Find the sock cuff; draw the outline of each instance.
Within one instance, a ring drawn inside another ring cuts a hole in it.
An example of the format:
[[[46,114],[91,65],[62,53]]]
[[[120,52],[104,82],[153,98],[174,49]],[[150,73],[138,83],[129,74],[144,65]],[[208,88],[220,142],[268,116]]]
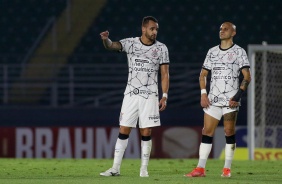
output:
[[[213,141],[213,137],[208,136],[204,135],[202,135],[202,143],[211,144]]]
[[[235,144],[236,142],[235,134],[230,136],[225,136],[226,140],[226,144]]]
[[[141,136],[141,140],[144,141],[150,141],[151,140],[151,136]]]
[[[125,140],[129,138],[129,135],[124,134],[120,133],[119,132],[118,138],[122,140]]]

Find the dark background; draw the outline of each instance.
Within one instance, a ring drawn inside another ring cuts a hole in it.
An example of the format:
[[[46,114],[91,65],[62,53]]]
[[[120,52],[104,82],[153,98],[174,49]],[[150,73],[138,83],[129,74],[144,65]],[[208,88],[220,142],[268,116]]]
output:
[[[173,0],[169,1],[153,0],[132,1],[128,0],[108,0],[71,54],[68,58],[66,65],[73,64],[87,64],[96,63],[107,64],[118,63],[126,65],[126,55],[110,52],[104,49],[100,39],[99,33],[105,30],[110,31],[110,37],[114,42],[127,37],[141,36],[141,22],[143,17],[149,15],[155,16],[159,22],[158,40],[166,44],[169,50],[170,59],[171,83],[167,110],[161,113],[162,124],[167,126],[180,125],[188,126],[197,125],[202,126],[203,112],[199,104],[200,100],[200,90],[197,86],[199,73],[206,54],[209,48],[219,44],[218,34],[220,25],[226,21],[233,22],[237,27],[237,34],[234,39],[235,43],[241,46],[247,51],[248,44],[261,44],[263,40],[270,44],[282,44],[281,28],[282,22],[282,1],[278,0],[235,0],[215,0],[211,1],[205,0]],[[64,0],[0,0],[0,64],[5,65],[21,64],[23,58],[36,40],[42,29],[51,16],[59,17],[62,12],[66,7],[68,1]],[[61,107],[51,107],[46,105],[46,101],[42,100],[31,104],[26,103],[22,104],[9,102],[0,104],[0,126],[117,126],[120,108],[109,103],[108,107],[71,106],[67,108]],[[170,107],[170,99],[177,94],[175,90],[182,87],[176,83],[184,86],[196,85],[189,91],[181,93],[198,94],[194,97],[174,101]],[[181,81],[173,77],[180,72],[181,65],[190,66],[195,74],[192,78]],[[247,94],[244,94],[237,124],[247,125]],[[119,89],[124,90],[126,82],[126,73],[122,73],[125,77],[124,84]],[[116,103],[121,105],[122,93]],[[58,76],[63,75],[59,72]],[[102,89],[99,93],[103,93]]]

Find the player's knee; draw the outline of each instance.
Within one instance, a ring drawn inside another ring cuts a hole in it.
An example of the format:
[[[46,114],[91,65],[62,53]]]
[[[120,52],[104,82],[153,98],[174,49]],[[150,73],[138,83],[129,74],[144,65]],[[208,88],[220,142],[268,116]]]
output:
[[[235,129],[229,129],[225,128],[224,131],[226,136],[230,136],[235,134]]]
[[[151,136],[151,132],[152,132],[151,128],[141,128],[140,130],[140,134],[143,136]]]
[[[235,134],[230,136],[225,136],[226,140],[226,144],[235,144],[236,142]]]
[[[213,138],[213,137],[205,135],[202,135],[202,141],[200,142],[208,144],[212,144]]]
[[[129,135],[125,134],[119,133],[118,138],[122,140],[125,140],[129,138]]]
[[[127,135],[131,134],[130,133],[132,128],[130,127],[120,126],[119,133]]]
[[[202,135],[206,135],[212,137],[214,133],[215,132],[211,129],[203,128],[202,131]]]

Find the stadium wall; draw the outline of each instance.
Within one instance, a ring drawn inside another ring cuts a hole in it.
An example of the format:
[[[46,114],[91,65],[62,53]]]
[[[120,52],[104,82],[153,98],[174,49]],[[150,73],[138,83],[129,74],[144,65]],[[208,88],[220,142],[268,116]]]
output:
[[[70,108],[69,109],[59,108],[4,108],[0,110],[1,123],[0,134],[0,157],[17,158],[112,158],[113,151],[118,132],[118,125],[119,109]],[[168,109],[161,113],[162,126],[154,129],[153,136],[153,145],[152,158],[196,158],[198,155],[198,149],[201,139],[201,133],[203,118],[203,111],[199,108]],[[140,158],[140,137],[137,129],[134,128],[130,136],[130,141],[125,158]],[[218,158],[223,146],[217,146],[217,142],[221,144],[221,141],[224,135],[220,139],[216,139],[214,149],[210,157],[214,159],[214,152]],[[244,109],[239,118],[238,123],[246,124],[246,116]]]

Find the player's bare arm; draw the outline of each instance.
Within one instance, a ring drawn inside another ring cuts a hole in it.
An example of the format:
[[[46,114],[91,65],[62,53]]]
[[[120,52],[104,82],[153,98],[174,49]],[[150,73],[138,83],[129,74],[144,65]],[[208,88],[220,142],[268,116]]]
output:
[[[241,81],[240,89],[243,89],[241,90],[246,91],[249,84],[251,80],[251,76],[250,69],[248,68],[243,68],[242,71],[242,73],[244,77],[242,83]]]
[[[199,81],[201,91],[202,91],[202,90],[206,90],[206,79],[209,72],[208,70],[204,69],[202,69],[200,74]],[[208,98],[207,93],[203,93],[201,92],[201,98],[201,102],[200,103],[203,108],[205,108],[209,107],[210,103]]]
[[[161,77],[161,83],[163,95],[164,93],[168,94],[169,86],[169,65],[167,64],[162,64],[164,65],[160,65]],[[167,105],[167,97],[164,97],[164,95],[161,99],[159,104],[160,108],[159,110],[161,111],[165,110],[165,109]]]
[[[239,101],[243,93],[246,91],[249,84],[251,80],[251,78],[250,69],[248,68],[243,68],[242,71],[242,73],[244,77],[241,83],[239,90],[231,100],[230,99],[229,106],[232,107],[236,107],[240,105]]]
[[[120,43],[118,42],[112,42],[109,38],[109,32],[107,31],[103,31],[105,32],[101,32],[100,35],[103,42],[104,47],[109,50],[115,50],[117,51],[122,49],[120,48],[122,48]]]

